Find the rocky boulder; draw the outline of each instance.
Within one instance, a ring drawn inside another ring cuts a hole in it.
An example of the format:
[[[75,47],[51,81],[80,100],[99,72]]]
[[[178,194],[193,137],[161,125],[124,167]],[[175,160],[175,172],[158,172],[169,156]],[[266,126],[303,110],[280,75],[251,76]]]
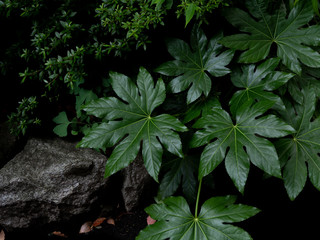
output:
[[[79,214],[84,213],[90,210],[90,206],[97,200],[97,193],[106,187],[108,180],[104,178],[105,163],[106,161],[105,156],[91,149],[77,149],[73,143],[66,142],[60,139],[42,140],[44,139],[30,139],[27,143],[24,149],[5,165],[0,171],[0,224],[9,231],[16,229],[32,228],[35,224],[38,228],[45,224],[61,221],[65,221]]]
[[[121,190],[126,211],[130,212],[136,209],[141,203],[148,194],[152,185],[153,181],[152,177],[148,173],[144,165],[143,160],[141,154],[138,154],[137,158],[127,167],[122,170],[123,178],[123,185]]]
[[[8,124],[6,123],[0,123],[0,168],[9,160],[17,149],[18,141],[17,137],[16,137],[10,133],[10,129]]]

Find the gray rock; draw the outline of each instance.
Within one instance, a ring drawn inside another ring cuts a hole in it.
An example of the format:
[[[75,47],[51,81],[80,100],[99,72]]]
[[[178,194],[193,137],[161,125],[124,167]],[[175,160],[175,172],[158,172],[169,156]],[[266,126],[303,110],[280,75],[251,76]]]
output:
[[[0,123],[0,168],[13,156],[18,142],[17,137],[16,137],[10,133],[9,125],[6,123]]]
[[[135,160],[127,167],[122,171],[124,180],[123,181],[123,185],[121,190],[126,210],[129,212],[133,210],[138,207],[147,190],[152,182],[152,177],[150,176],[145,168],[141,154],[139,154]]]
[[[31,228],[35,225],[39,227],[53,222],[64,221],[79,214],[84,213],[90,210],[90,206],[96,201],[98,192],[106,186],[108,180],[104,178],[104,167],[106,159],[103,155],[90,149],[77,149],[73,143],[66,142],[60,139],[46,140],[34,139],[30,139],[27,143],[23,151],[18,154],[0,170],[0,225],[4,226],[9,232],[15,229]]]

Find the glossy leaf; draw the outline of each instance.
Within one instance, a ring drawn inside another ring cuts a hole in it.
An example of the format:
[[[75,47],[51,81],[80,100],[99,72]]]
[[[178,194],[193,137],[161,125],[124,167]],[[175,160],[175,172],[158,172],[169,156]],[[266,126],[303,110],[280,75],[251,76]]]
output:
[[[304,100],[303,94],[301,94],[302,89],[303,89],[307,86],[312,89],[315,93],[317,97],[320,97],[320,80],[319,82],[320,75],[320,71],[319,69],[307,68],[303,68],[303,70],[301,76],[297,75],[291,80],[287,83],[287,88],[290,94],[295,101],[300,104],[303,104]]]
[[[309,27],[303,28],[313,17],[313,10],[312,5],[307,1],[299,1],[287,16],[284,4],[271,15],[267,12],[267,1],[263,0],[247,0],[246,4],[252,16],[245,12],[239,9],[227,9],[225,15],[228,21],[244,33],[228,36],[222,39],[221,43],[227,47],[239,50],[246,50],[240,55],[239,62],[244,63],[254,63],[264,59],[268,56],[272,45],[275,44],[277,47],[277,55],[288,68],[294,72],[300,74],[301,72],[301,63],[314,68],[320,67],[320,54],[308,46],[318,46],[320,42],[320,26],[314,25]]]
[[[314,12],[318,15],[316,16],[319,16],[320,18],[319,8],[319,4],[318,0],[312,0],[312,4]]]
[[[190,156],[185,156],[184,158],[180,158],[172,160],[172,165],[169,170],[164,176],[160,184],[158,192],[158,199],[162,200],[163,199],[174,194],[182,182],[182,190],[184,194],[189,202],[195,202],[196,192],[197,180],[193,173],[197,170],[194,159]]]
[[[97,99],[98,98],[96,94],[93,91],[85,89],[79,89],[79,94],[80,95],[76,96],[76,102],[75,107],[78,119],[81,115],[81,106],[84,104],[86,104],[93,100]]]
[[[280,97],[271,92],[284,84],[294,76],[294,74],[276,71],[275,69],[279,63],[280,59],[270,59],[257,66],[253,65],[247,65],[242,67],[242,72],[236,72],[236,71],[231,74],[231,79],[234,85],[239,88],[244,88],[236,92],[231,99],[230,102],[231,107],[230,108],[231,112],[235,114],[236,110],[243,104],[250,99],[254,99],[260,101],[267,100],[275,102],[275,109],[284,109],[283,103]]]
[[[150,175],[157,181],[162,159],[162,145],[170,152],[178,156],[183,157],[181,142],[179,135],[174,131],[186,131],[187,129],[179,120],[167,114],[163,114],[156,116],[152,115],[153,110],[161,104],[165,98],[165,87],[163,81],[159,79],[155,86],[151,75],[143,68],[141,68],[137,78],[137,86],[127,77],[123,74],[115,73],[110,73],[112,88],[120,99],[113,97],[105,98],[101,98],[86,105],[84,109],[87,113],[103,119],[103,122],[93,129],[79,142],[79,147],[103,148],[116,146],[107,162],[105,176],[107,177],[127,166],[135,159],[140,149],[140,145],[142,141],[142,154],[145,166]]]
[[[304,188],[308,174],[310,180],[315,187],[320,190],[320,156],[319,158],[320,148],[320,118],[313,120],[313,116],[315,111],[315,105],[316,99],[314,91],[311,88],[302,90],[303,98],[303,105],[296,104],[292,106],[288,101],[286,104],[286,111],[282,111],[282,116],[290,125],[296,129],[296,133],[289,138],[283,138],[276,142],[276,145],[280,160],[284,166],[283,171],[283,177],[286,190],[291,200],[294,200]]]
[[[217,98],[209,97],[207,98],[201,98],[194,102],[195,103],[190,104],[188,110],[185,112],[183,120],[183,123],[187,123],[201,116],[207,115],[211,110],[212,108],[216,107],[220,107],[220,104]]]
[[[199,168],[199,179],[211,173],[225,158],[226,169],[238,190],[243,193],[246,180],[249,172],[250,162],[269,174],[277,177],[281,177],[280,166],[278,159],[277,153],[272,143],[263,137],[276,138],[284,136],[294,132],[293,128],[275,116],[271,115],[262,116],[268,109],[272,107],[273,102],[267,101],[261,101],[252,105],[252,101],[248,101],[239,108],[235,115],[236,122],[234,124],[232,119],[228,113],[220,108],[214,108],[211,114],[201,118],[195,123],[193,127],[203,129],[196,132],[191,141],[191,147],[198,147],[207,144],[202,153]]]
[[[228,74],[231,71],[226,67],[230,62],[234,54],[233,50],[228,50],[222,53],[222,46],[217,42],[222,38],[221,34],[214,37],[208,42],[207,38],[203,32],[203,31],[198,28],[194,27],[191,36],[191,49],[188,44],[182,40],[178,39],[172,39],[168,44],[168,51],[175,59],[175,60],[167,62],[158,67],[155,71],[167,76],[176,76],[169,84],[169,87],[173,93],[179,93],[189,88],[187,96],[187,103],[190,104],[199,98],[203,94],[208,97],[212,84],[208,73],[213,76],[218,77]]]
[[[229,239],[236,240],[247,240],[251,239],[250,235],[241,228],[232,225],[229,223],[239,222],[247,219],[257,214],[259,210],[253,207],[234,203],[236,199],[232,196],[226,196],[222,197],[215,197],[208,199],[202,206],[199,215],[196,217],[192,214],[186,200],[182,197],[169,197],[159,204],[154,204],[145,209],[148,214],[154,219],[158,221],[152,225],[147,226],[144,230],[142,230],[136,239],[141,240],[147,239],[150,240],[163,240],[167,239],[174,240],[180,239],[185,240],[195,239],[200,240],[206,240],[210,239],[221,240]]]

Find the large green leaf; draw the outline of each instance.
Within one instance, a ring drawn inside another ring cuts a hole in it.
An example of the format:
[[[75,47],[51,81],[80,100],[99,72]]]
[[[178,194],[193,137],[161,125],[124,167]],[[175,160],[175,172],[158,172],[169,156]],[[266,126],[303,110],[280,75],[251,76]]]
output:
[[[239,62],[246,63],[254,63],[266,58],[269,54],[272,45],[275,44],[277,47],[277,56],[282,59],[283,64],[296,73],[301,74],[301,68],[300,62],[310,67],[320,67],[320,54],[307,46],[318,46],[320,42],[320,26],[316,25],[304,28],[301,28],[309,22],[313,17],[313,12],[312,5],[307,1],[301,1],[292,9],[287,18],[284,4],[270,16],[267,12],[267,0],[247,0],[246,5],[253,18],[247,13],[239,9],[227,9],[225,16],[230,23],[245,33],[228,36],[222,39],[221,43],[226,46],[234,49],[245,50],[240,56]]]
[[[137,86],[125,75],[117,73],[110,73],[112,88],[121,100],[114,97],[102,98],[91,102],[83,108],[87,113],[103,119],[102,123],[93,129],[83,138],[79,144],[82,147],[101,148],[112,147],[117,144],[106,164],[106,168],[105,177],[109,176],[125,167],[134,160],[138,153],[142,141],[142,153],[146,169],[153,178],[157,181],[162,158],[162,145],[170,152],[183,158],[181,142],[179,135],[174,131],[186,131],[187,129],[179,120],[167,114],[163,114],[156,116],[152,116],[153,110],[163,102],[165,98],[165,87],[162,80],[159,80],[155,86],[151,75],[143,68],[141,68],[137,78]]]
[[[220,104],[217,98],[213,97],[203,98],[205,97],[201,98],[189,105],[189,107],[185,113],[184,114],[183,119],[183,123],[187,123],[195,119],[201,115],[203,116],[209,113],[212,108],[214,107],[218,107],[221,105]]]
[[[190,87],[187,96],[187,102],[188,104],[198,99],[202,93],[207,97],[209,93],[212,85],[211,80],[208,74],[209,72],[212,76],[219,77],[227,74],[231,71],[225,67],[231,60],[235,51],[229,50],[222,52],[222,46],[218,42],[222,37],[222,33],[214,37],[208,42],[207,38],[203,32],[203,31],[195,27],[192,32],[191,37],[191,50],[187,43],[179,39],[173,39],[168,42],[168,51],[176,60],[167,62],[158,67],[155,71],[168,76],[177,76],[168,84],[173,93],[178,93],[183,91]]]
[[[211,172],[225,159],[225,164],[227,172],[240,192],[243,193],[251,162],[255,165],[269,174],[277,177],[281,177],[280,166],[278,159],[277,153],[272,143],[263,137],[278,138],[294,132],[293,128],[275,116],[271,115],[262,116],[273,104],[273,102],[267,101],[261,101],[252,105],[252,101],[248,101],[239,108],[235,115],[236,123],[234,123],[228,113],[221,108],[214,108],[211,114],[201,118],[194,124],[193,128],[201,128],[202,130],[197,131],[191,140],[191,147],[197,147],[208,144],[204,149],[201,156],[199,168],[199,179],[207,175]]]
[[[170,170],[165,174],[160,184],[157,197],[161,200],[170,196],[174,194],[178,188],[182,182],[182,190],[184,194],[189,202],[195,202],[196,192],[197,180],[194,174],[197,168],[195,158],[191,155],[187,155],[183,158],[179,158],[169,162],[170,166]]]
[[[98,97],[92,90],[82,89],[83,88],[79,89],[79,94],[80,95],[76,96],[76,102],[75,107],[78,119],[81,115],[81,106],[84,104],[86,104],[93,100],[97,99]]]
[[[257,214],[259,210],[253,207],[234,203],[236,199],[232,196],[225,196],[223,197],[215,197],[211,198],[204,203],[201,208],[200,213],[196,218],[191,212],[186,200],[182,197],[169,197],[159,204],[154,204],[146,208],[146,212],[154,219],[158,221],[155,224],[147,226],[144,230],[142,230],[136,239],[139,240],[163,240],[167,239],[174,240],[226,240],[247,240],[252,239],[248,233],[239,227],[234,226],[228,223],[240,222],[247,219]]]
[[[296,129],[296,133],[289,138],[285,138],[281,139],[275,143],[279,156],[281,162],[284,166],[283,171],[283,177],[286,190],[291,200],[293,200],[297,197],[304,187],[306,182],[308,173],[309,173],[309,179],[316,188],[320,190],[320,159],[319,155],[320,151],[320,117],[312,121],[315,109],[316,98],[313,89],[307,88],[302,90],[303,100],[303,105],[286,103],[286,111],[282,111],[282,117]]]
[[[297,75],[291,80],[287,83],[287,88],[290,94],[297,103],[302,104],[303,104],[304,99],[302,93],[301,95],[301,90],[308,86],[314,90],[316,94],[317,97],[320,97],[320,80],[319,82],[320,76],[320,69],[308,68],[304,67],[301,76]]]
[[[231,108],[230,109],[232,113],[235,113],[238,108],[244,103],[250,99],[260,100],[258,101],[267,100],[272,101],[276,103],[275,106],[276,109],[284,109],[283,103],[280,97],[271,92],[284,84],[290,79],[294,76],[294,74],[276,71],[275,69],[279,63],[279,59],[269,59],[258,66],[252,65],[247,65],[242,67],[242,72],[235,71],[231,75],[231,79],[233,83],[236,87],[243,88],[243,90],[240,90],[235,93],[230,101]]]

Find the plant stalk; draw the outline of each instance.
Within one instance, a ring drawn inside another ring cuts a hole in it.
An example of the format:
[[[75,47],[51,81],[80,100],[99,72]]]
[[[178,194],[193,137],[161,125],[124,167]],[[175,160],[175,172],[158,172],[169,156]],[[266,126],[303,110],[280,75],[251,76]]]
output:
[[[198,216],[198,208],[200,196],[202,181],[202,177],[199,181],[198,191],[197,196],[195,210],[195,218],[199,217]]]

